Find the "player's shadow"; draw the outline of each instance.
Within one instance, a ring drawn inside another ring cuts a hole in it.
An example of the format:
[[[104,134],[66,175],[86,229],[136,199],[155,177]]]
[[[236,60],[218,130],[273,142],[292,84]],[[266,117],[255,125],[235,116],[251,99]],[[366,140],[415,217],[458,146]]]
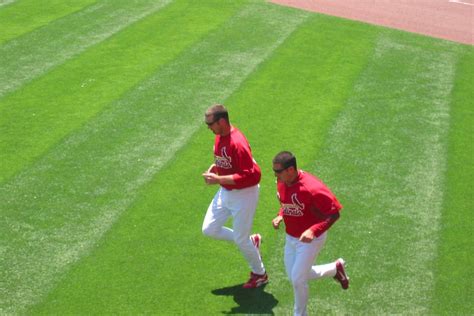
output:
[[[219,289],[211,291],[215,295],[232,296],[234,300],[238,305],[237,307],[233,307],[230,311],[223,311],[222,314],[266,314],[273,315],[273,309],[278,303],[278,301],[272,294],[265,292],[265,285],[255,289],[243,289],[242,284]]]

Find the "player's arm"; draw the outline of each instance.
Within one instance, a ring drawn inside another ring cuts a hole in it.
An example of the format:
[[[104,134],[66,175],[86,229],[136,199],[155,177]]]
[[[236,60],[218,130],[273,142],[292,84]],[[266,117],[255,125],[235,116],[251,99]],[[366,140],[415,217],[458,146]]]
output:
[[[202,174],[206,183],[210,185],[215,184],[233,184],[232,182],[233,180],[232,175],[228,176],[219,176],[217,173],[217,169],[215,164],[212,164],[208,169],[207,171]]]
[[[216,173],[210,172],[206,172],[202,174],[207,184],[233,185],[235,183],[233,175],[217,175]]]
[[[324,216],[323,221],[313,225],[305,231],[303,233],[300,237],[300,241],[306,242],[310,242],[321,235],[326,231],[338,220],[340,216],[339,212],[339,208],[334,202],[331,198],[323,194],[317,194],[313,199],[314,208],[311,210],[316,213],[316,209],[319,211],[316,215],[319,217]]]
[[[318,215],[319,217],[323,216],[325,218],[321,222],[310,227],[313,232],[315,237],[318,237],[326,231],[338,220],[340,216],[339,212],[340,208],[340,205],[335,203],[335,201],[330,197],[324,194],[316,194],[313,199],[314,211],[318,210]]]
[[[275,229],[278,229],[280,225],[283,220],[283,216],[279,214],[279,215],[272,220],[272,224]]]
[[[246,185],[255,184],[259,182],[260,178],[260,172],[255,169],[255,162],[253,158],[249,147],[243,144],[239,144],[241,145],[236,146],[234,152],[234,160],[236,163],[236,168],[237,172],[232,175],[235,184],[242,185]]]
[[[339,213],[335,213],[327,216],[324,221],[320,222],[319,223],[312,226],[303,232],[299,239],[300,241],[309,243],[310,242],[315,238],[319,237],[321,235],[331,227],[339,218]]]
[[[216,168],[216,164],[214,163],[210,165],[210,166],[206,172],[207,173],[216,173],[217,169]]]

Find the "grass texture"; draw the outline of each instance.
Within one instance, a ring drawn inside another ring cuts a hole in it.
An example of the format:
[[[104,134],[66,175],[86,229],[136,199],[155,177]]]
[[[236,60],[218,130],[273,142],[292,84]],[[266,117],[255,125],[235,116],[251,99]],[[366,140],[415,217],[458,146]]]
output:
[[[34,0],[17,0],[0,6],[0,28],[8,30],[0,35],[0,280],[0,314],[149,314],[218,315],[224,313],[291,315],[294,297],[283,267],[284,230],[274,231],[270,223],[278,208],[270,162],[275,153],[286,148],[296,153],[300,167],[322,177],[344,204],[341,220],[333,227],[318,261],[326,263],[342,256],[348,261],[352,287],[346,292],[330,279],[310,284],[309,314],[473,314],[472,279],[465,269],[472,264],[472,223],[470,191],[472,187],[472,94],[474,49],[468,46],[277,6],[259,1],[206,0],[202,1],[76,1],[73,5],[53,0],[41,11]],[[218,101],[229,106],[232,121],[247,135],[256,158],[262,168],[261,196],[253,228],[264,236],[262,254],[271,282],[263,288],[245,291],[240,287],[249,274],[246,264],[234,245],[206,238],[201,233],[202,218],[217,187],[206,186],[200,175],[212,161],[213,136],[202,122],[204,109]]]

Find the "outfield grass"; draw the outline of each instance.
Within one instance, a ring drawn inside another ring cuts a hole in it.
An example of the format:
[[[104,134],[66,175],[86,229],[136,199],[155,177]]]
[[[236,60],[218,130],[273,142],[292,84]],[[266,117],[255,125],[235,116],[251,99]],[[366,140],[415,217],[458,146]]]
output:
[[[346,292],[330,279],[311,284],[310,314],[474,314],[472,279],[466,267],[472,266],[472,200],[472,93],[474,57],[473,47],[253,1],[208,0],[202,1],[78,1],[73,5],[59,4],[50,10],[38,11],[35,0],[19,0],[0,6],[0,27],[9,29],[0,38],[0,191],[1,209],[0,314],[151,314],[216,315],[224,313],[289,315],[292,309],[292,291],[284,272],[282,257],[284,231],[274,231],[270,223],[278,208],[270,159],[283,148],[296,152],[300,167],[320,175],[344,204],[341,220],[333,227],[319,261],[323,262],[345,257],[352,287]],[[264,235],[262,254],[271,281],[263,290],[243,291],[239,286],[248,276],[248,267],[233,245],[205,238],[201,233],[202,218],[217,187],[206,187],[200,175],[212,161],[213,136],[202,123],[204,110],[215,101],[228,104],[233,122],[248,136],[255,156],[262,168],[261,196],[253,228]]]
[[[472,265],[472,258],[473,240],[469,236],[473,236],[473,226],[474,218],[472,213],[473,205],[471,194],[474,176],[473,116],[474,94],[472,88],[474,77],[473,69],[474,61],[474,55],[472,51],[460,55],[457,65],[457,75],[451,99],[449,139],[448,146],[448,167],[444,181],[445,193],[438,246],[438,257],[435,264],[434,272],[437,276],[435,290],[436,299],[432,308],[433,313],[448,314],[450,310],[460,314],[472,314],[474,310],[473,296],[474,290],[474,283],[471,277],[467,275],[468,267]]]

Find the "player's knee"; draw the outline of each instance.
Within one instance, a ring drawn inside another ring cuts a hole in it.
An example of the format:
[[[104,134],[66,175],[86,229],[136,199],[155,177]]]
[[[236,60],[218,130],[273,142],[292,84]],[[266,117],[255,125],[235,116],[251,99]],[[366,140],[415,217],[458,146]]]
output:
[[[211,229],[208,227],[204,228],[202,230],[203,235],[207,236],[208,237],[213,237],[215,234],[215,232]]]
[[[295,289],[298,288],[306,286],[307,283],[307,279],[303,274],[299,273],[298,273],[291,276],[290,281]]]
[[[210,227],[210,226],[203,225],[202,230],[203,235],[207,236],[211,236],[213,235],[213,231]]]
[[[217,231],[213,226],[209,225],[203,225],[202,230],[203,235],[210,237],[212,237],[216,236],[217,232]]]

